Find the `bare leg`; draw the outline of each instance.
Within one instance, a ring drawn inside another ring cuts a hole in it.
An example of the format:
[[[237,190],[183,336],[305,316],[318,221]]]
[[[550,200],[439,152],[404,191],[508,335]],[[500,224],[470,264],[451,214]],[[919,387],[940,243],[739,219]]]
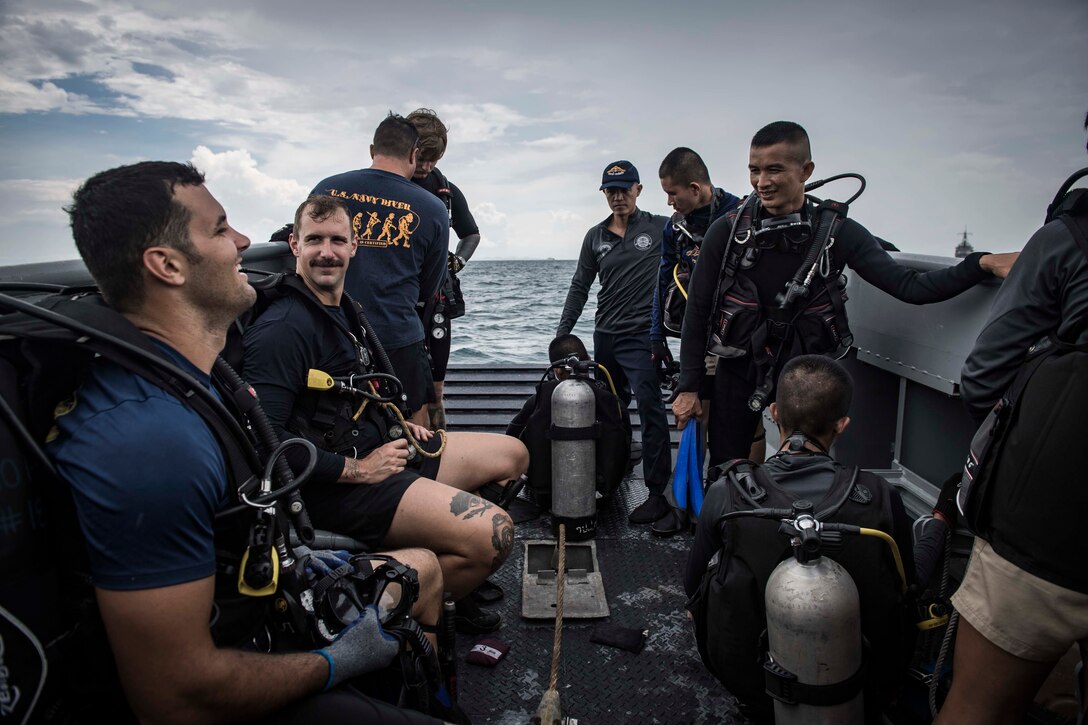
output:
[[[1054,666],[1055,662],[1035,662],[1017,657],[1000,648],[988,640],[965,620],[961,618],[956,635],[952,687],[933,725],[992,725],[1020,723],[1035,694]]]
[[[525,445],[519,440],[510,436],[496,434],[455,432],[448,434],[447,443],[437,476],[445,484],[466,491],[474,491],[488,482],[498,482],[502,484],[517,478],[528,470],[529,455]]]
[[[412,609],[412,615],[420,624],[432,629],[437,626],[442,603],[443,587],[443,579],[438,559],[433,551],[421,548],[391,550],[379,553],[391,556],[399,562],[416,570],[419,584],[419,595]],[[433,632],[425,632],[433,646],[437,647],[437,635]]]
[[[409,487],[402,499],[383,544],[393,547],[411,546],[428,548],[437,555],[445,587],[457,601],[482,582],[506,560],[513,546],[514,530],[512,521],[504,511],[481,498],[430,479],[419,478]]]

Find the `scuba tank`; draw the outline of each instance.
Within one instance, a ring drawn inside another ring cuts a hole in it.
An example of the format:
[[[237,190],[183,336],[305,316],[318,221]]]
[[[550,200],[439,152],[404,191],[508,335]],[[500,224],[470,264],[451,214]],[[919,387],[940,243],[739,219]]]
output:
[[[858,588],[844,567],[823,554],[824,547],[841,547],[843,535],[876,536],[887,544],[895,562],[901,592],[906,592],[907,582],[898,548],[889,534],[862,526],[824,521],[841,508],[846,496],[828,509],[814,514],[814,505],[808,500],[795,501],[790,509],[760,508],[727,512],[717,522],[745,516],[779,521],[779,532],[789,537],[793,555],[778,565],[768,578],[764,593],[767,628],[767,654],[764,664],[765,693],[773,699],[776,724],[807,725],[814,723],[860,723],[866,721],[862,689],[865,684]],[[853,481],[845,491],[854,491]]]
[[[559,524],[566,524],[567,538],[576,541],[594,538],[596,528],[596,397],[588,381],[589,364],[581,361],[569,364],[574,376],[561,382],[554,390],[551,402],[551,428],[548,435],[551,441],[552,495],[553,526],[557,531]]]
[[[808,510],[794,521],[793,556],[779,564],[768,579],[765,595],[769,652],[765,667],[768,673],[783,678],[778,682],[787,683],[777,696],[773,691],[775,720],[780,725],[822,723],[860,723],[864,721],[863,696],[861,691],[862,653],[859,594],[853,579],[840,564],[820,554],[820,535],[809,502],[797,502],[795,512]],[[801,697],[801,691],[810,687],[839,689],[838,697],[828,691],[810,690],[812,697]]]

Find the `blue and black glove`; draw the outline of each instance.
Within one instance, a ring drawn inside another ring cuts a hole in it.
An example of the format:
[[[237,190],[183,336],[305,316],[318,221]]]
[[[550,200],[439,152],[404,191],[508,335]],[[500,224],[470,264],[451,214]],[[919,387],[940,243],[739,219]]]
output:
[[[362,615],[342,631],[332,643],[314,652],[324,655],[329,664],[329,676],[324,689],[328,690],[343,682],[364,674],[384,668],[391,664],[400,650],[400,640],[384,631],[379,621],[377,606],[371,604],[366,607]]]

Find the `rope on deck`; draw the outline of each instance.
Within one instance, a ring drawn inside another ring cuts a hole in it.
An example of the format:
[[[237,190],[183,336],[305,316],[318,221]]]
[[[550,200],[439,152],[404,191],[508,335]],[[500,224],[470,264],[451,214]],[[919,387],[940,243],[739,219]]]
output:
[[[533,725],[561,725],[564,721],[561,711],[558,689],[558,673],[561,649],[565,579],[565,524],[559,523],[557,581],[556,620],[555,624],[549,684],[548,690],[544,693],[535,715],[532,720]]]

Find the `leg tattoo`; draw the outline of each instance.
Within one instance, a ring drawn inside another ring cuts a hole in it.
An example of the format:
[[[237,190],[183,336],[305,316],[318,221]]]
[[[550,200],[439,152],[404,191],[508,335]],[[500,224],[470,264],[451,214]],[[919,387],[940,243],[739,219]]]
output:
[[[462,517],[466,520],[479,516],[483,516],[485,512],[490,509],[494,508],[493,504],[467,492],[462,491],[455,494],[451,501],[450,509],[452,514],[459,517]]]
[[[496,553],[491,566],[491,572],[494,573],[508,557],[514,544],[514,531],[512,523],[508,516],[502,513],[494,514],[492,522],[493,526],[492,543]]]

